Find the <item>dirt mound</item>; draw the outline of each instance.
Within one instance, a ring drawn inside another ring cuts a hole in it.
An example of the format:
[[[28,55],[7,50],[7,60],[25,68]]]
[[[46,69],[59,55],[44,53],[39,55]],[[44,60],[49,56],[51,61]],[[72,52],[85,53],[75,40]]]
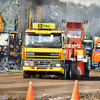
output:
[[[94,93],[87,93],[83,94],[85,93],[81,94],[80,99],[81,100],[100,100],[100,92],[96,92]]]
[[[10,97],[5,100],[25,100],[25,98],[16,98],[14,99],[11,97]]]

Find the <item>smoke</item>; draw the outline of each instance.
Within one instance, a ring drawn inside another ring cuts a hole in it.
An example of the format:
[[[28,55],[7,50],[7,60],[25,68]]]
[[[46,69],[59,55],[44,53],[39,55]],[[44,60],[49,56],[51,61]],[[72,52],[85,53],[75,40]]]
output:
[[[60,1],[58,0],[25,0],[28,4],[29,7],[31,7],[31,9],[35,11],[37,7],[41,7],[43,5],[49,5],[53,2],[51,1],[55,2],[53,1]],[[30,3],[31,3],[31,4],[30,5]]]

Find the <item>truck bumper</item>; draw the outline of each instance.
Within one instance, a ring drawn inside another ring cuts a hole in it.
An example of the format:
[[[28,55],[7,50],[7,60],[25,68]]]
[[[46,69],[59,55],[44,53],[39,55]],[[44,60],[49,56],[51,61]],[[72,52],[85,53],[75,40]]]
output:
[[[99,63],[97,62],[92,62],[92,66],[99,67]]]
[[[42,72],[57,72],[63,74],[64,74],[64,69],[61,67],[29,67],[23,66],[23,71],[26,72],[24,71],[29,71]]]

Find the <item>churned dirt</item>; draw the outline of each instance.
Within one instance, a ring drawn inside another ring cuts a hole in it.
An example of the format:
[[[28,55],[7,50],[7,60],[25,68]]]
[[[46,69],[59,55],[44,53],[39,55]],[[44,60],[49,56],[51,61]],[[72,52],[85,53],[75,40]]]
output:
[[[33,78],[27,79],[23,79],[22,74],[22,72],[1,72],[0,75],[0,100],[25,100],[29,84],[30,81],[32,81],[33,85],[33,90],[34,100],[70,100],[72,95],[73,87],[74,87],[75,79],[69,80],[64,80],[62,79],[60,80],[55,77],[51,78],[53,77],[48,76],[41,78],[43,79]],[[91,71],[90,74],[90,78],[86,79],[78,79],[79,94],[80,100],[100,100],[100,72],[98,71]]]

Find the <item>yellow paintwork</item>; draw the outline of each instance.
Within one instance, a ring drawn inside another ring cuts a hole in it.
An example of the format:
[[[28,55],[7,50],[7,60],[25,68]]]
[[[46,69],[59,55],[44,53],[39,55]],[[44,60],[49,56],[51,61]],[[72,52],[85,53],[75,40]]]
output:
[[[33,23],[33,28],[36,29],[41,29],[39,28],[44,29],[55,29],[55,24],[53,23]]]
[[[35,71],[42,72],[40,71],[44,72],[48,71],[49,72],[58,72],[62,74],[64,74],[64,69],[61,67],[47,67],[47,68],[48,69],[43,69],[42,68],[46,68],[46,67],[36,67],[35,66],[33,70],[32,67],[27,67],[23,66],[23,71]],[[36,69],[39,68],[40,68],[42,69]],[[52,69],[51,70],[51,68],[52,68]]]
[[[22,55],[22,60],[45,60],[60,61],[64,61],[66,57],[66,51],[67,50],[63,49],[63,46],[60,48],[32,48],[24,47],[24,46],[23,44]],[[35,71],[50,72],[58,72],[64,74],[64,69],[61,67],[54,67],[56,66],[52,67],[52,69],[49,68],[51,67],[45,67],[46,68],[48,69],[36,69],[39,68],[45,68],[43,67],[40,67],[38,66],[33,69],[31,68],[33,67],[29,67],[23,66],[23,71]],[[58,30],[26,30],[26,33],[35,33],[39,34],[37,33],[41,34],[45,33],[43,34],[47,34],[56,33],[54,34],[58,33],[62,33],[62,31]],[[41,56],[37,55],[26,55],[26,57],[25,59],[24,56],[26,53],[27,52],[38,52],[43,53],[41,52],[48,53],[61,53],[61,59],[59,59],[59,56],[47,56],[45,55],[43,56],[39,55]],[[44,59],[34,58],[26,58],[28,57],[44,57]],[[52,57],[53,58],[54,57],[58,59],[48,59],[45,57]],[[64,42],[62,38],[62,43],[64,46],[65,42],[65,40]]]
[[[11,31],[8,33],[19,33],[16,31]]]
[[[31,32],[40,33],[44,34],[43,33],[47,34],[56,33],[61,33],[63,31],[51,30],[26,30],[26,32]]]
[[[62,51],[64,50],[61,48],[25,48],[24,46],[23,51],[24,53],[25,51],[28,52],[40,52],[53,53],[57,53],[61,52],[62,53],[62,57],[63,58],[59,59],[59,56],[44,56],[46,55],[42,56],[36,56],[32,55],[32,56],[27,55],[27,57],[53,57],[57,57],[57,59],[44,59],[47,60],[65,60],[66,54],[67,53]],[[43,59],[37,59],[35,58],[35,60],[45,60]],[[23,54],[22,52],[22,59],[24,59]],[[26,58],[26,60],[29,60],[29,58]],[[33,58],[32,60],[34,60]]]
[[[85,55],[83,54],[84,52],[83,51],[85,50],[82,49],[74,49],[74,54],[77,55]]]

